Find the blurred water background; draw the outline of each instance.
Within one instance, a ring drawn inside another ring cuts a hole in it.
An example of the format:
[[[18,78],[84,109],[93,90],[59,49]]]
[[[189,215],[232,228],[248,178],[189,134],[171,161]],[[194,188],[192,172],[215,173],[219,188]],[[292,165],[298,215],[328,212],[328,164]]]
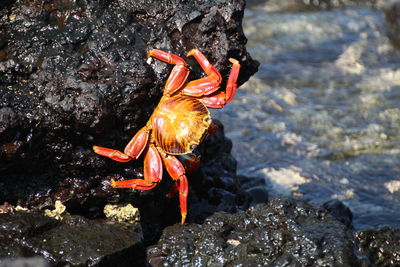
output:
[[[248,49],[252,56],[261,63],[258,73],[239,89],[234,100],[222,110],[213,111],[213,115],[224,123],[227,136],[233,141],[233,153],[238,162],[238,174],[265,179],[270,195],[288,195],[305,199],[319,205],[331,199],[339,199],[352,210],[354,217],[353,223],[356,229],[377,228],[385,225],[400,227],[400,51],[388,37],[389,25],[384,13],[393,3],[378,5],[369,1],[326,1],[311,5],[309,1],[265,1],[256,3],[250,2],[245,13],[244,30],[248,40]]]

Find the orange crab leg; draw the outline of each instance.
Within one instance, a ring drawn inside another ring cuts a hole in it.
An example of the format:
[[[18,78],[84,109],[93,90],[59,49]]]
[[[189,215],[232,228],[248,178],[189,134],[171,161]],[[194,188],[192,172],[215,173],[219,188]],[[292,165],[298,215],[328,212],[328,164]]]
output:
[[[198,62],[203,70],[208,76],[200,79],[195,80],[190,82],[183,88],[182,93],[186,95],[198,97],[205,95],[209,95],[219,89],[222,78],[219,72],[207,59],[198,49],[192,49],[186,56],[193,56]]]
[[[119,162],[128,162],[133,159],[137,159],[143,151],[146,146],[148,139],[149,131],[146,126],[139,130],[125,148],[124,153],[118,150],[114,149],[97,146],[93,146],[94,152],[98,154]]]
[[[120,181],[116,181],[112,180],[112,187],[117,188],[130,188],[142,190],[149,190],[153,188],[161,181],[163,172],[163,168],[161,158],[158,151],[154,145],[150,145],[147,150],[144,160],[144,179],[133,179]]]
[[[127,155],[120,151],[113,149],[97,146],[93,146],[93,148],[94,152],[98,154],[109,158],[116,161],[121,162],[128,162],[132,160],[132,158],[128,155]]]
[[[240,69],[240,65],[238,61],[235,59],[230,58],[229,60],[232,64],[233,63],[227,83],[226,89],[224,93],[224,91],[218,92],[214,94],[209,96],[205,96],[199,99],[201,101],[208,107],[213,108],[221,108],[232,100],[236,92],[237,88],[237,80],[239,73]]]
[[[186,219],[187,211],[187,203],[188,187],[188,183],[187,178],[185,174],[185,169],[180,161],[174,156],[170,155],[166,155],[165,153],[161,153],[164,164],[167,171],[170,175],[172,179],[176,181],[172,189],[166,196],[172,197],[174,193],[178,187],[181,215],[181,223],[184,224]],[[179,182],[179,185],[176,183]]]
[[[218,81],[218,77],[216,74],[212,74],[212,75],[192,81],[187,84],[182,90],[182,94],[185,95],[197,97],[200,97],[204,95],[209,95],[211,94],[220,88],[220,82]]]
[[[156,49],[152,49],[147,53],[147,57],[154,57],[160,60],[170,64],[181,65],[186,65],[186,62],[180,57],[174,54],[170,53],[160,50]]]
[[[171,53],[156,49],[154,49],[147,53],[147,57],[153,57],[170,64],[174,64],[175,65],[170,74],[166,82],[164,90],[164,94],[170,95],[182,87],[186,80],[189,74],[189,70],[186,66],[186,62],[180,57]]]
[[[149,134],[149,130],[147,126],[145,126],[139,130],[126,146],[124,150],[124,153],[134,159],[137,159],[142,153],[145,148],[148,141]]]
[[[210,76],[210,75],[214,74],[217,75],[217,81],[220,82],[222,81],[222,77],[220,73],[208,60],[198,49],[193,49],[187,53],[187,57],[192,56],[196,59],[205,73]]]

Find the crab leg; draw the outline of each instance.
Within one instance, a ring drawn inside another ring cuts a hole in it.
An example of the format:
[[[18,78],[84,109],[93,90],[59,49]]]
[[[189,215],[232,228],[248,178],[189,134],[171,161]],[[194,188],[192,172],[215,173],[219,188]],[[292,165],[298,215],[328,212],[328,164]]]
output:
[[[148,139],[149,131],[146,126],[139,130],[125,148],[124,153],[118,150],[97,146],[93,146],[94,152],[98,154],[119,162],[128,162],[139,157],[143,151],[147,143]]]
[[[197,60],[203,70],[207,75],[211,75],[214,74],[218,76],[218,81],[220,82],[222,81],[222,77],[218,70],[216,69],[198,49],[193,49],[187,53],[187,57],[192,56]]]
[[[173,187],[167,195],[169,197],[173,196],[176,191],[179,190],[179,196],[181,216],[181,223],[184,224],[186,219],[187,211],[187,203],[188,187],[188,183],[187,178],[185,174],[185,169],[180,161],[174,156],[170,155],[166,155],[165,153],[161,152],[163,162],[167,171],[170,175],[173,180],[175,180],[175,183]]]
[[[237,86],[237,80],[239,73],[240,69],[240,65],[238,61],[235,59],[230,58],[229,60],[232,64],[233,63],[227,83],[225,93],[224,91],[218,92],[214,94],[200,98],[198,99],[201,101],[208,107],[213,108],[221,108],[232,100],[236,92]]]
[[[198,49],[192,49],[186,56],[193,56],[198,62],[203,70],[208,76],[206,77],[189,82],[183,89],[182,92],[184,95],[188,95],[198,97],[211,94],[219,89],[222,78],[219,72],[207,59]]]
[[[197,97],[200,97],[204,95],[209,95],[211,94],[220,88],[220,83],[218,80],[218,76],[214,74],[212,74],[212,75],[192,81],[187,84],[182,90],[182,94],[185,95]]]
[[[117,188],[130,188],[142,190],[147,190],[151,189],[157,185],[161,181],[162,177],[163,170],[161,158],[158,151],[152,143],[146,152],[144,160],[144,179],[134,179],[119,181],[111,180],[112,187]]]
[[[165,85],[164,92],[165,94],[170,95],[182,87],[186,80],[189,74],[189,70],[186,66],[186,62],[180,57],[176,55],[157,49],[154,49],[148,52],[147,57],[153,57],[170,64],[174,64],[175,65],[170,74]]]
[[[147,126],[145,126],[139,130],[126,146],[124,150],[124,153],[130,156],[131,158],[136,159],[140,156],[145,148],[148,141],[149,135],[149,130]]]
[[[109,158],[116,161],[121,162],[128,162],[132,160],[132,158],[128,155],[127,155],[120,151],[113,149],[102,147],[94,145],[93,148],[94,152],[98,154]]]

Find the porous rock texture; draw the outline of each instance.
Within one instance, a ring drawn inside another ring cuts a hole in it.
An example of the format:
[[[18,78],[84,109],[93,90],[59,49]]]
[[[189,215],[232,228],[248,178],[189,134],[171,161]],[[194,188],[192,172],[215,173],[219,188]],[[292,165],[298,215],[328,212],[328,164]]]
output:
[[[134,241],[124,251],[142,247],[156,242],[164,226],[179,222],[179,205],[176,198],[170,199],[164,198],[173,182],[166,175],[160,185],[149,191],[114,190],[108,181],[112,178],[120,179],[141,178],[143,173],[142,160],[121,164],[99,156],[92,151],[92,145],[99,145],[122,150],[136,132],[146,123],[162,94],[163,88],[172,66],[156,60],[152,64],[146,63],[146,53],[154,47],[183,56],[194,47],[200,49],[226,78],[232,65],[227,59],[231,57],[240,61],[242,67],[238,83],[242,84],[257,71],[258,63],[250,57],[245,48],[246,41],[241,25],[245,3],[241,0],[189,1],[125,0],[89,1],[11,0],[0,3],[0,202],[1,218],[11,225],[29,225],[30,219],[20,219],[15,207],[19,205],[29,210],[27,217],[42,214],[45,209],[52,209],[56,200],[60,200],[70,215],[84,217],[88,224],[104,224],[104,204],[120,202],[131,203],[140,209],[142,230],[132,236],[132,240],[140,240],[141,246]],[[230,154],[231,142],[224,137],[222,124],[218,133],[205,140],[199,150],[203,154],[201,170],[189,175],[190,187],[188,221],[200,221],[213,212],[219,210],[233,212],[247,207],[251,200],[238,186],[235,171],[235,161]],[[50,256],[57,249],[50,247],[41,248],[41,242],[30,242],[32,231],[18,231],[19,245],[1,256],[26,257],[35,254],[42,255],[53,264],[80,266],[82,257],[73,253],[59,257]],[[53,222],[33,231],[35,236],[76,224],[64,220]],[[192,69],[190,80],[202,77],[204,73],[192,58],[186,60]],[[54,235],[72,246],[76,246],[75,242],[66,242],[61,235]],[[81,244],[99,245],[99,243],[82,240]],[[94,266],[102,264],[88,259],[88,265]],[[114,239],[106,242],[120,242],[117,234]],[[62,253],[75,250],[64,248]],[[107,254],[98,257],[114,258]]]
[[[161,237],[157,244],[147,248],[147,260],[153,266],[323,266],[400,266],[400,229],[386,227],[376,230],[362,230],[354,233],[351,222],[352,218],[351,211],[339,201],[331,201],[324,204],[322,208],[317,208],[303,201],[287,198],[273,198],[267,204],[263,203],[255,205],[246,210],[231,214],[224,212],[219,212],[207,218],[202,224],[174,225],[165,228]]]
[[[400,229],[397,229],[389,227],[384,227],[378,230],[363,230],[356,233],[356,243],[361,253],[367,257],[369,261],[372,266],[400,266]]]
[[[193,48],[199,48],[215,65],[225,77],[230,68],[229,57],[236,57],[242,63],[241,84],[257,70],[257,62],[251,60],[244,47],[246,40],[242,32],[241,23],[244,1],[213,1],[188,3],[177,1],[17,1],[1,10],[1,41],[0,134],[1,175],[6,179],[13,180],[30,186],[22,187],[14,182],[18,190],[9,189],[5,198],[19,197],[35,191],[40,181],[53,187],[66,176],[86,176],[110,172],[110,166],[91,151],[91,145],[98,144],[122,149],[136,131],[145,124],[162,94],[162,88],[172,67],[158,61],[153,65],[146,64],[146,52],[154,47],[183,55]],[[41,176],[36,182],[32,182],[32,176]],[[192,75],[201,75],[197,67]]]
[[[0,217],[0,234],[2,238],[0,240],[0,258],[11,258],[25,256],[44,255],[47,260],[60,266],[64,266],[68,264],[72,266],[109,266],[118,261],[121,266],[129,266],[137,264],[142,265],[144,264],[141,229],[139,224],[129,225],[119,223],[109,224],[94,220],[89,220],[81,216],[76,216],[65,215],[62,223],[52,218],[37,213],[20,211],[10,214],[2,214]]]
[[[260,204],[235,214],[217,213],[206,219],[202,225],[191,224],[184,228],[178,225],[167,227],[159,241],[156,245],[148,248],[148,261],[154,266],[357,266],[359,263],[353,249],[352,235],[346,226],[340,223],[324,209],[317,209],[304,202],[296,200],[283,198],[274,198],[269,201],[268,205]]]

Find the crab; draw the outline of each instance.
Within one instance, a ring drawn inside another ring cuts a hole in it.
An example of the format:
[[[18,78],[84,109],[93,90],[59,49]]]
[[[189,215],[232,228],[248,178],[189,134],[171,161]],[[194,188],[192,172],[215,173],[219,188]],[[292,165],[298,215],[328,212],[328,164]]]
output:
[[[199,158],[193,154],[193,150],[197,147],[206,135],[215,131],[215,125],[212,121],[208,108],[220,109],[230,102],[236,93],[240,64],[236,59],[230,58],[232,65],[225,91],[219,91],[222,78],[219,72],[198,49],[192,49],[187,55],[195,58],[206,75],[202,78],[188,82],[186,81],[189,74],[189,69],[185,61],[177,55],[153,48],[147,55],[147,59],[152,57],[167,63],[174,65],[165,85],[162,98],[145,126],[139,130],[125,147],[124,152],[114,149],[97,146],[93,146],[93,152],[119,162],[127,162],[138,159],[144,153],[144,179],[134,179],[118,181],[111,180],[112,188],[131,188],[141,190],[149,190],[155,187],[162,179],[164,167],[175,182],[167,196],[171,197],[179,191],[179,198],[181,218],[181,223],[184,225],[187,213],[188,182],[185,169],[193,169],[199,165]]]

